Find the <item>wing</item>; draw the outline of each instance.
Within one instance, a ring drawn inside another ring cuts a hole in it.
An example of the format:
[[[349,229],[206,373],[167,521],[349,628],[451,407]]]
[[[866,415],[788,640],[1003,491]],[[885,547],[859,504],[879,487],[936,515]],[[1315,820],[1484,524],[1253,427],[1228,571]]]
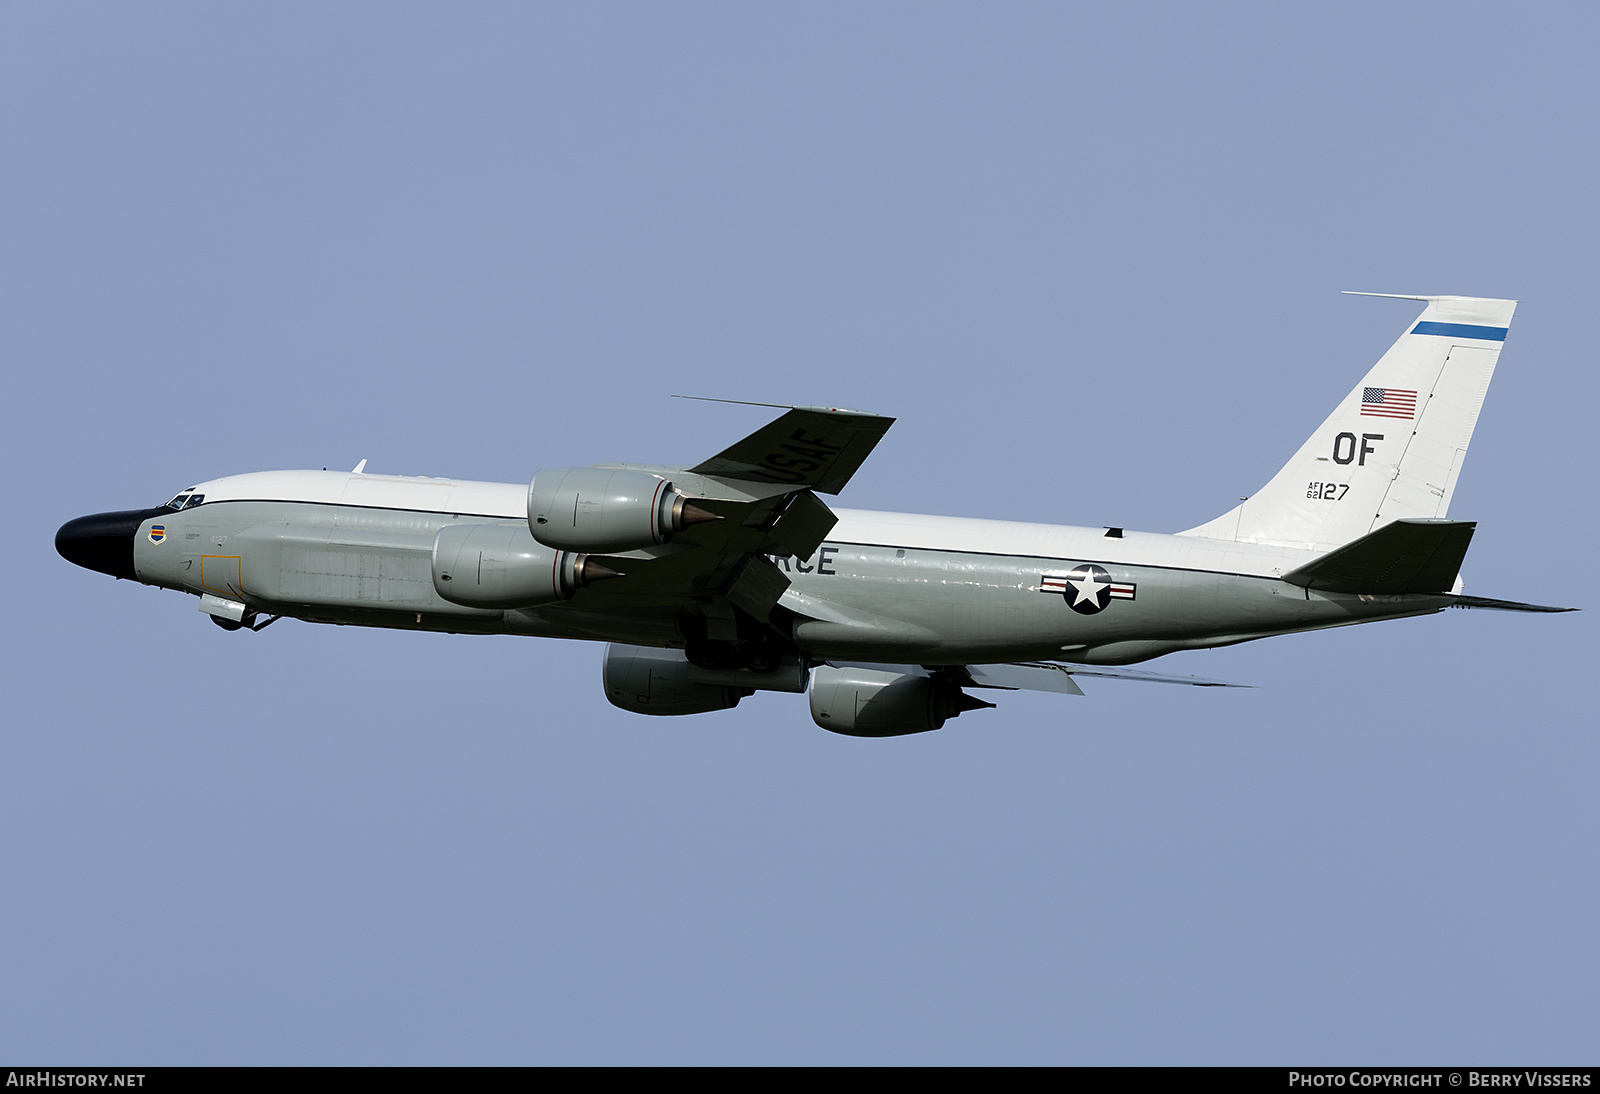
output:
[[[968,679],[966,686],[1011,690],[1030,690],[1082,696],[1083,692],[1069,674],[1056,665],[1045,663],[1008,663],[1002,664],[961,666]]]
[[[693,474],[786,486],[795,489],[806,488],[837,495],[896,419],[863,412],[819,407],[795,407],[773,422],[693,468]]]
[[[529,611],[581,631],[607,637],[608,618],[617,621],[618,635],[631,632],[647,616],[669,629],[679,627],[684,616],[703,621],[706,637],[716,641],[745,637],[736,608],[764,628],[790,581],[767,555],[808,557],[815,552],[838,519],[814,491],[836,493],[843,488],[895,419],[859,411],[797,407],[711,458],[688,469],[631,464],[601,465],[656,474],[720,519],[692,525],[661,546],[606,557],[606,564],[623,575],[583,589],[568,603]]]

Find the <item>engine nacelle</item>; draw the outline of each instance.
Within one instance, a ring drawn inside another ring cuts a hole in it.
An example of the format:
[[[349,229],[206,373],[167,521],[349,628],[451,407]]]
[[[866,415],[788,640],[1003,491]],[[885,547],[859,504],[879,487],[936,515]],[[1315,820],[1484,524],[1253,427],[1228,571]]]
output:
[[[633,550],[665,542],[674,533],[694,523],[722,519],[694,505],[674,491],[670,482],[647,473],[590,467],[541,470],[531,480],[528,495],[528,528],[538,542],[559,549],[603,553]]]
[[[890,737],[940,729],[948,719],[966,710],[993,706],[963,693],[959,686],[941,676],[899,673],[879,668],[829,665],[814,669],[810,693],[811,714],[817,725],[832,732],[859,737]]]
[[[469,607],[513,609],[565,600],[595,579],[619,575],[580,553],[555,550],[536,542],[525,528],[514,526],[465,524],[442,527],[435,539],[432,556],[433,587],[443,599]]]
[[[603,681],[606,697],[613,705],[630,712],[651,715],[684,715],[733,708],[751,689],[727,685],[695,683],[688,678],[693,670],[683,651],[612,643],[607,646],[603,664]]]

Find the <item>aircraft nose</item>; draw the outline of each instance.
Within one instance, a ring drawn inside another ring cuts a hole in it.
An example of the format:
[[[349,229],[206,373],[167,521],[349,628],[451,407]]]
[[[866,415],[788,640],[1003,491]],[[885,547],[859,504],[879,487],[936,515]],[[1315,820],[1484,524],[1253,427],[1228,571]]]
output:
[[[88,569],[115,577],[137,580],[134,565],[134,539],[142,522],[156,510],[133,510],[95,514],[74,519],[61,526],[55,537],[56,550],[68,561]]]

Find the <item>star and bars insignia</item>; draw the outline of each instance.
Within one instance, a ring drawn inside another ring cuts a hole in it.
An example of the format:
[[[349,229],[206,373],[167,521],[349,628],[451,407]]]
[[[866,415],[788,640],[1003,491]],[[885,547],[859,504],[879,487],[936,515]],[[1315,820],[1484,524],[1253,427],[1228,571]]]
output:
[[[1063,575],[1041,575],[1040,592],[1062,594],[1069,607],[1081,614],[1095,614],[1105,609],[1113,599],[1135,600],[1137,587],[1135,583],[1113,581],[1105,568],[1092,564],[1084,564]]]

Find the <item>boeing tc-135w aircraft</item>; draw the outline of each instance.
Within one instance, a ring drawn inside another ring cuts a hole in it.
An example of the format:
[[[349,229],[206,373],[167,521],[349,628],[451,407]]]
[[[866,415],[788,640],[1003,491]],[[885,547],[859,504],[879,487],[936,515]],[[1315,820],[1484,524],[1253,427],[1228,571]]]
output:
[[[459,633],[527,635],[604,641],[603,690],[613,705],[642,714],[683,715],[730,708],[757,689],[810,694],[811,715],[821,728],[855,736],[892,736],[936,729],[962,712],[994,705],[972,694],[1029,688],[1081,696],[1078,679],[1103,675],[1210,686],[1219,682],[1119,668],[1179,651],[1464,607],[1536,611],[1569,610],[1464,595],[1458,572],[1476,524],[1445,517],[1514,309],[1514,300],[1419,296],[1426,309],[1261,491],[1209,523],[1174,534],[833,509],[818,496],[839,493],[895,419],[848,409],[800,406],[690,469],[625,463],[541,470],[523,485],[364,474],[277,470],[218,478],[184,490],[162,507],[79,517],[60,528],[55,546],[66,559],[97,572],[198,595],[200,609],[225,630],[259,630],[278,619]]]

